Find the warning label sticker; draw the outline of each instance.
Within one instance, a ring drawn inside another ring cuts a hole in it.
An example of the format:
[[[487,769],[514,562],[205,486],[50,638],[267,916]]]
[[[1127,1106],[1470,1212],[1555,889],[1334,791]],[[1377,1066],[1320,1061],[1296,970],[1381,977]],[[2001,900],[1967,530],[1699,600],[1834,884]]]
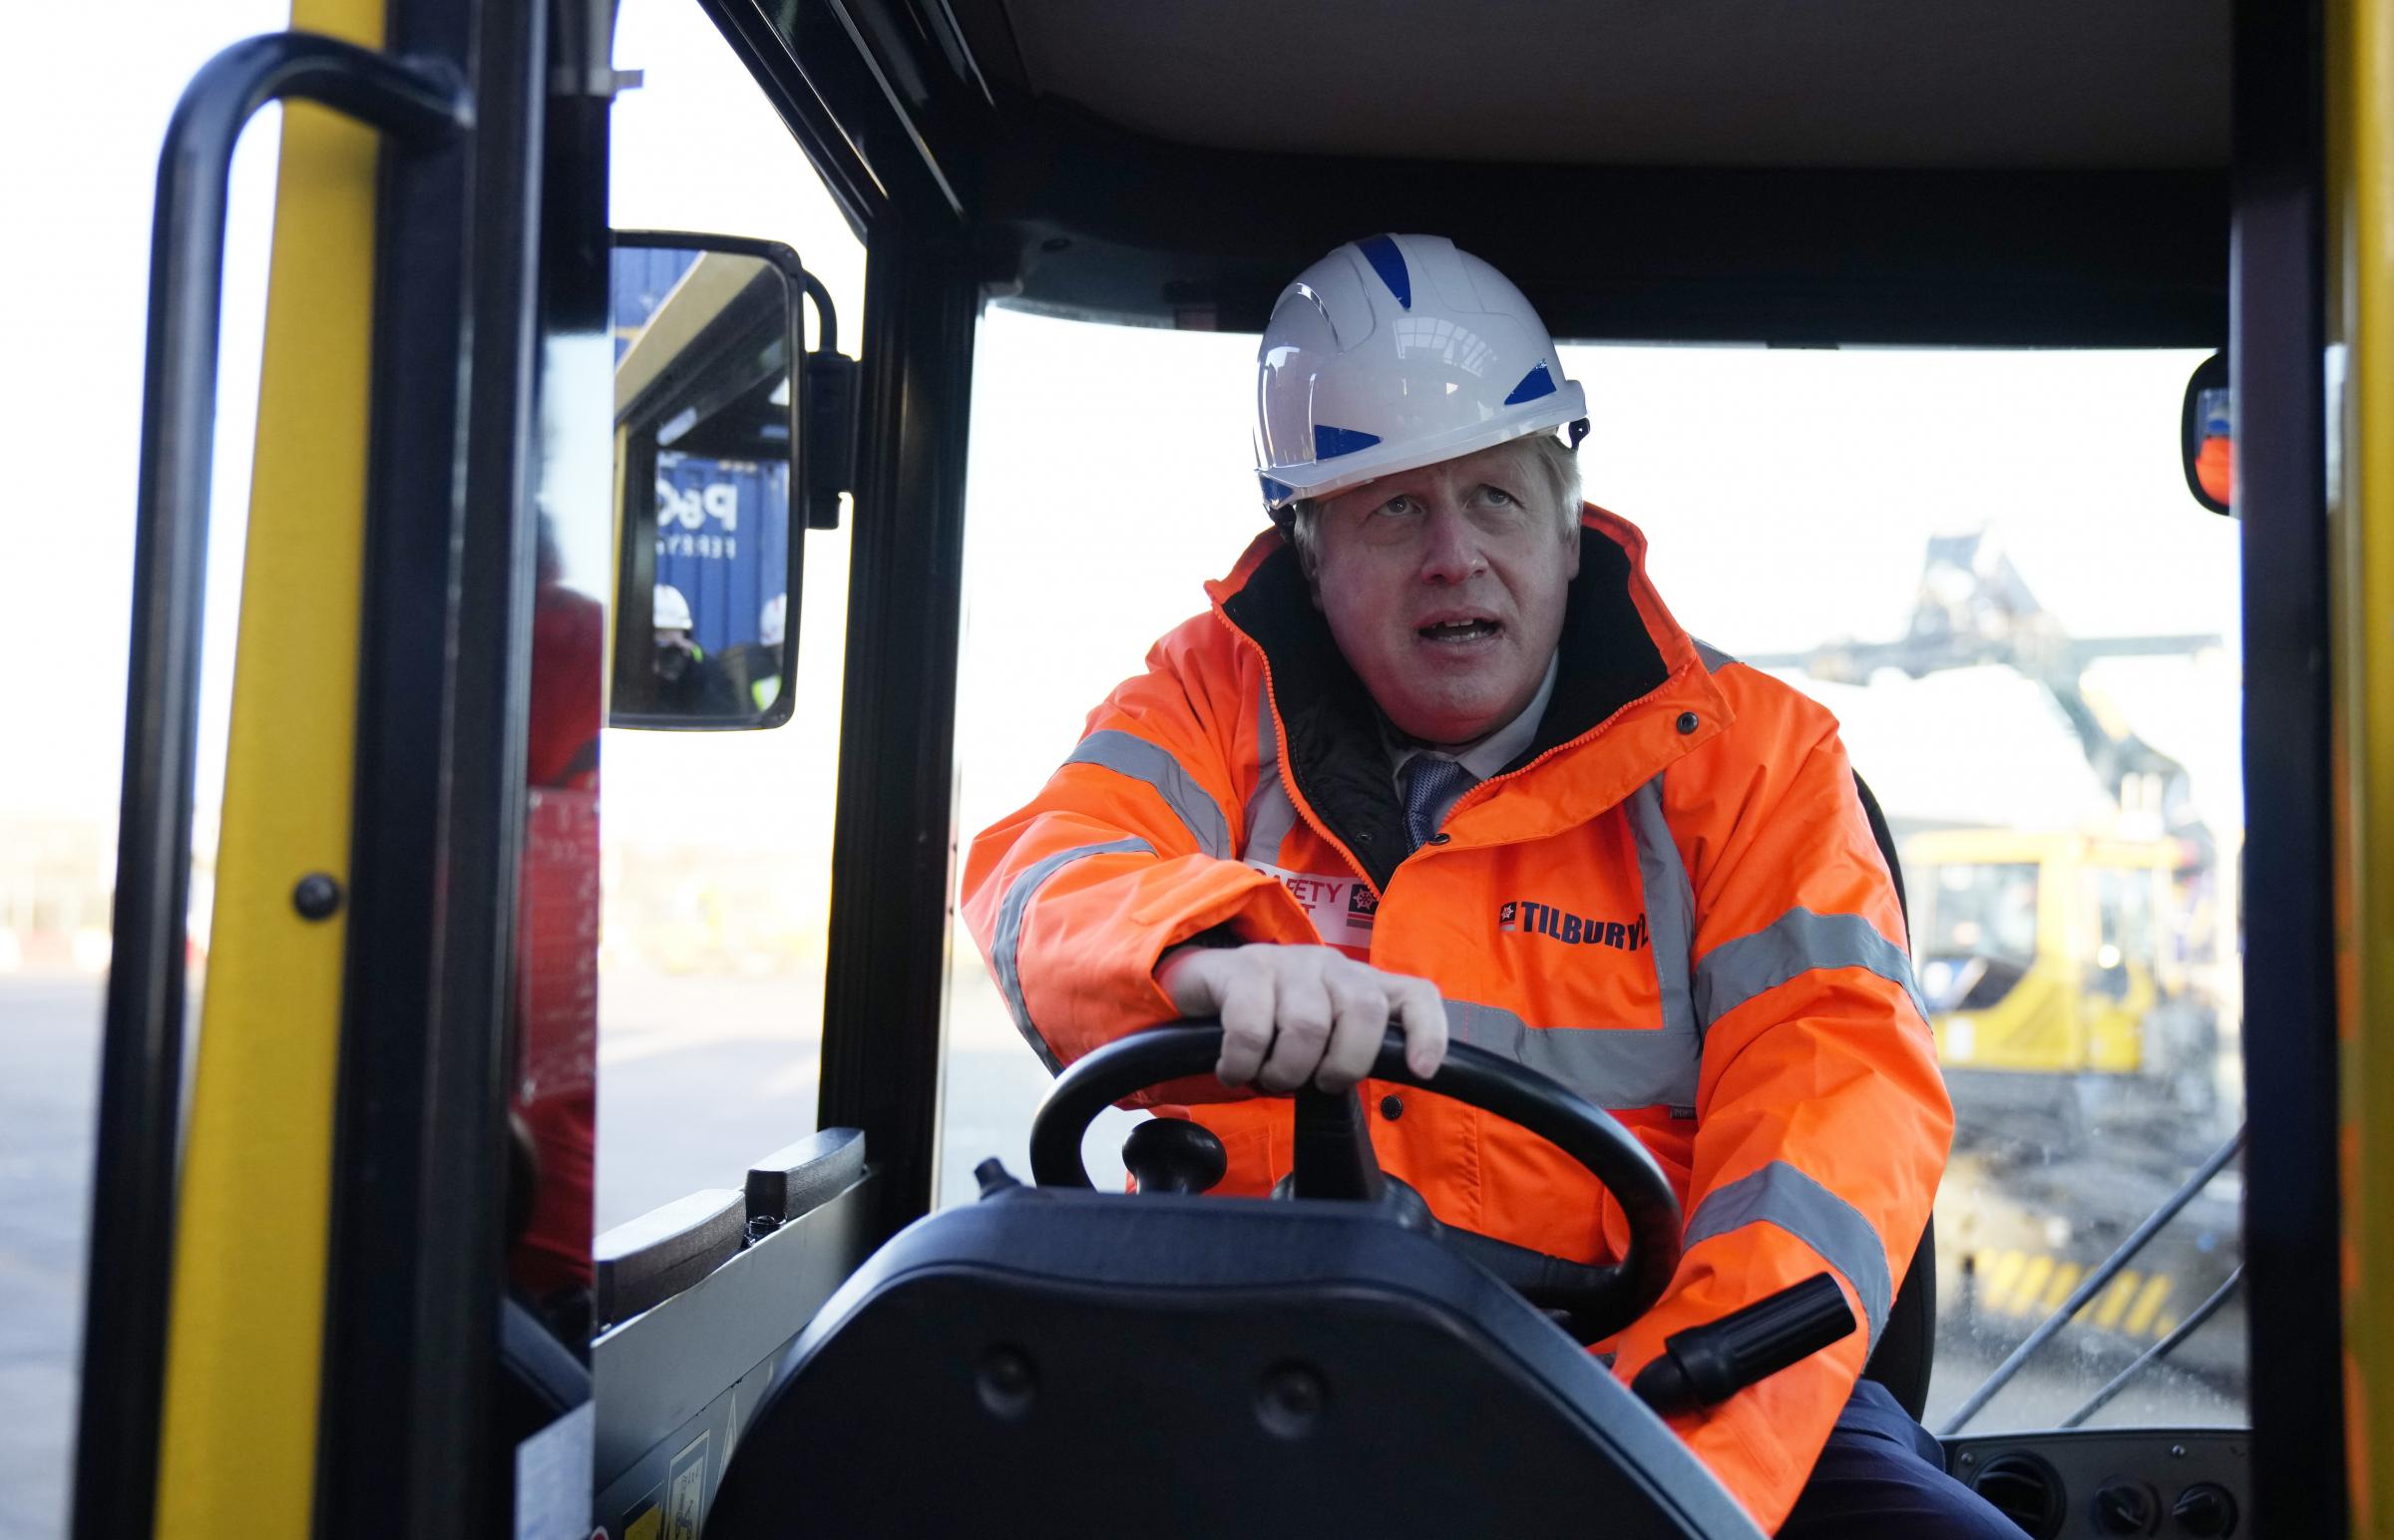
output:
[[[1352,875],[1324,875],[1293,872],[1264,863],[1251,861],[1246,864],[1280,882],[1307,913],[1325,944],[1369,950],[1379,900],[1367,883]]]

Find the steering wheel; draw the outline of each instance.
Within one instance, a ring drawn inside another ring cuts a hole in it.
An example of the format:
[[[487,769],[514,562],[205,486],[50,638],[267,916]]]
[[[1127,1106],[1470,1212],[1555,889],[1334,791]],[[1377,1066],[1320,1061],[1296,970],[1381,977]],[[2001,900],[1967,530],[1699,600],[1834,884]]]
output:
[[[1371,1078],[1436,1092],[1514,1123],[1559,1147],[1605,1186],[1623,1208],[1630,1230],[1629,1247],[1618,1261],[1601,1267],[1575,1262],[1439,1223],[1415,1192],[1380,1171],[1355,1089],[1333,1096],[1308,1086],[1294,1094],[1294,1171],[1275,1196],[1341,1199],[1377,1204],[1400,1224],[1437,1236],[1552,1316],[1582,1343],[1600,1342],[1633,1322],[1661,1297],[1680,1259],[1683,1225],[1679,1202],[1651,1153],[1611,1115],[1532,1069],[1469,1044],[1450,1043],[1441,1067],[1428,1079],[1414,1075],[1405,1062],[1402,1034],[1391,1029],[1370,1072]],[[1083,1056],[1059,1077],[1031,1127],[1030,1160],[1034,1181],[1044,1187],[1090,1189],[1080,1150],[1087,1125],[1102,1109],[1150,1086],[1211,1073],[1220,1056],[1222,1031],[1218,1021],[1184,1021],[1130,1034]]]

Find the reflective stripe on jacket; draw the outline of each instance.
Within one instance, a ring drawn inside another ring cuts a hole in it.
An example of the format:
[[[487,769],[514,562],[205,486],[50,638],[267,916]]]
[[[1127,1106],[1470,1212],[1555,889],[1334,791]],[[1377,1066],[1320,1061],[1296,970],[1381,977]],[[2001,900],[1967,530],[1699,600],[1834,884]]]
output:
[[[1431,978],[1445,997],[1452,1037],[1518,1059],[1615,1112],[1657,1156],[1685,1205],[1687,1253],[1664,1300],[1614,1342],[1617,1373],[1631,1379],[1674,1334],[1827,1269],[1865,1330],[1676,1426],[1767,1529],[1787,1514],[1874,1343],[1925,1224],[1950,1140],[1951,1112],[1910,970],[1898,903],[1828,711],[1801,694],[1695,641],[1674,622],[1643,572],[1644,538],[1625,520],[1588,508],[1554,692],[1535,739],[1506,769],[1460,797],[1435,843],[1410,852],[1378,720],[1277,535],[1259,536],[1228,579],[1207,585],[1214,609],[1173,629],[1091,716],[1082,742],[1032,803],[979,836],[967,859],[964,912],[1019,1027],[1050,1068],[1175,1012],[1152,975],[1164,950],[1207,932],[1257,943],[1328,944],[1381,968]],[[1606,1261],[1627,1241],[1625,1218],[1593,1179],[1535,1135],[1435,1095],[1368,1081],[1362,1088],[1381,1162],[1419,1190],[1441,1220],[1575,1260]],[[1223,1192],[1261,1194],[1291,1165],[1286,1102],[1234,1098],[1185,1108],[1221,1136],[1231,1158]]]

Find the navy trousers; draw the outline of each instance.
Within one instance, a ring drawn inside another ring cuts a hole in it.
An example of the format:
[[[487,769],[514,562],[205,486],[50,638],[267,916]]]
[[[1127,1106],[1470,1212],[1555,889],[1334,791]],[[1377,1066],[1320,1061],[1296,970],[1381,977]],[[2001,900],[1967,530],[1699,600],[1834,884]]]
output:
[[[2022,1531],[1944,1471],[1940,1449],[1934,1437],[1901,1409],[1885,1386],[1863,1378],[1839,1416],[1807,1484],[1777,1535],[1782,1540],[2020,1540]]]

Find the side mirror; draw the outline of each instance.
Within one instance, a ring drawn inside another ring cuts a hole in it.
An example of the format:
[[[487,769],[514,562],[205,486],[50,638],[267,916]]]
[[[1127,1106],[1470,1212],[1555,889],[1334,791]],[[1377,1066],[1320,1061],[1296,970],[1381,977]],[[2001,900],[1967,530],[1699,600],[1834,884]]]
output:
[[[2182,406],[2182,464],[2190,491],[2201,506],[2217,514],[2230,514],[2234,411],[2227,363],[2222,353],[2215,353],[2196,368],[2189,382]]]
[[[740,729],[780,726],[793,711],[805,530],[836,527],[853,434],[854,363],[833,351],[836,324],[828,297],[787,246],[771,241],[679,232],[616,231],[610,267],[615,360],[614,439],[618,557],[609,725],[630,727]],[[812,356],[804,348],[803,301],[817,303],[823,348]]]

